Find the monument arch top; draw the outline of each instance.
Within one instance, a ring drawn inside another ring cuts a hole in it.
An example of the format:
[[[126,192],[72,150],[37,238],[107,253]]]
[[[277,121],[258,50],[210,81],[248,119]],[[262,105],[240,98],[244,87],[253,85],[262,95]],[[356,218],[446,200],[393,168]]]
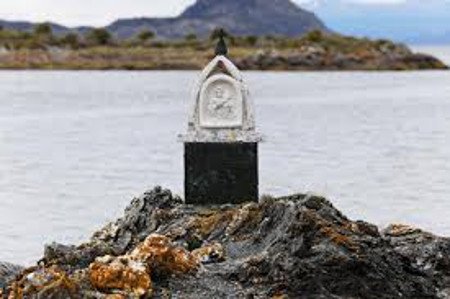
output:
[[[253,105],[248,88],[244,81],[241,73],[235,65],[224,55],[218,55],[210,62],[202,72],[198,82],[194,89],[192,97],[193,99],[188,125],[188,133],[182,137],[184,142],[257,142],[261,141],[261,136],[256,132],[253,108]]]

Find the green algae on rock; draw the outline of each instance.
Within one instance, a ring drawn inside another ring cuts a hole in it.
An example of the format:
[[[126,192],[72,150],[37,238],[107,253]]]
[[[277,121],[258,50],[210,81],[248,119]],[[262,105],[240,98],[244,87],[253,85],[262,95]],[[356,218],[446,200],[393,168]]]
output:
[[[68,246],[53,244],[47,247],[38,267],[23,271],[21,275],[9,282],[6,293],[32,292],[28,277],[46,271],[60,273],[54,276],[59,283],[45,283],[46,294],[57,294],[70,291],[72,298],[133,298],[137,296],[160,298],[394,298],[448,298],[450,287],[450,239],[438,237],[420,230],[397,225],[380,232],[376,226],[362,221],[351,221],[322,197],[301,194],[279,198],[264,197],[259,203],[199,207],[185,204],[168,190],[155,188],[132,201],[124,216],[95,233],[88,242],[79,246]],[[112,278],[129,277],[130,281],[104,280],[103,272],[92,273],[97,270],[108,271],[111,264],[121,261]],[[44,288],[33,282],[34,291],[39,292]],[[129,260],[143,262],[138,268]],[[161,259],[162,253],[174,256]],[[36,293],[27,293],[31,299]]]

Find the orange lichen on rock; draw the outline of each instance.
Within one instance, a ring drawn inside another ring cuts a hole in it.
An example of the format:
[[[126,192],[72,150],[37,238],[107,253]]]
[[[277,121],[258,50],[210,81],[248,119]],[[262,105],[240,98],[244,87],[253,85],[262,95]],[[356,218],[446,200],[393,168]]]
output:
[[[12,284],[9,290],[9,298],[13,299],[17,299],[30,297],[45,298],[75,298],[77,294],[77,284],[68,277],[66,273],[55,266],[48,268],[34,268],[27,273],[25,273],[20,280],[18,280]]]
[[[96,260],[96,261],[89,266],[89,278],[92,285],[99,290],[106,291],[118,290],[127,292],[137,296],[149,295],[152,291],[152,285],[150,277],[146,271],[146,267],[141,264],[126,257],[113,258],[108,256]]]
[[[15,282],[11,285],[9,294],[8,299],[22,299],[23,297],[23,288],[19,286],[19,283],[17,282]]]
[[[188,226],[190,228],[194,229],[201,237],[205,239],[215,230],[220,226],[226,228],[235,216],[238,211],[237,209],[231,209],[224,211],[212,211],[211,213],[194,218]]]
[[[149,296],[152,292],[152,285],[151,276],[162,273],[170,275],[175,274],[184,274],[193,272],[197,270],[200,263],[196,257],[188,251],[183,248],[174,246],[169,238],[165,236],[156,234],[152,234],[146,238],[146,240],[137,246],[130,254],[117,257],[107,256],[99,258],[89,266],[89,279],[91,284],[97,289],[101,291],[117,291],[138,296]]]
[[[145,262],[149,271],[170,274],[184,274],[197,271],[199,263],[195,257],[190,252],[183,248],[173,246],[169,238],[168,237],[156,234],[152,234],[142,243],[135,248],[130,255],[132,259]]]
[[[320,231],[323,235],[327,237],[335,244],[339,246],[342,246],[352,251],[358,251],[358,246],[352,241],[350,237],[340,232],[335,228],[331,226],[321,227]]]

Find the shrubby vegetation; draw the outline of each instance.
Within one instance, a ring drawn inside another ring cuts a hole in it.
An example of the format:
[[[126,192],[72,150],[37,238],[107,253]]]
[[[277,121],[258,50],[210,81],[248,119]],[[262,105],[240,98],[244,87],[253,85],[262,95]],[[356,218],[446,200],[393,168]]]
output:
[[[414,55],[406,46],[386,40],[371,40],[313,31],[295,38],[275,36],[235,36],[218,28],[214,30],[206,37],[200,37],[193,33],[189,33],[178,40],[165,40],[158,38],[158,34],[149,28],[145,28],[134,37],[127,39],[120,39],[103,28],[63,34],[54,31],[49,23],[38,24],[31,32],[23,32],[0,28],[0,68],[49,68],[72,69],[197,69],[203,67],[211,58],[215,44],[220,35],[224,35],[230,47],[230,55],[242,69],[400,69],[439,68],[445,67],[442,63],[429,57]]]
[[[88,48],[100,46],[121,47],[137,47],[135,46],[160,48],[163,47],[192,47],[201,49],[208,48],[218,39],[220,29],[213,30],[208,38],[200,38],[194,33],[187,34],[183,39],[173,41],[159,40],[156,33],[149,29],[144,29],[134,37],[130,39],[119,39],[103,28],[98,28],[82,33],[74,32],[63,35],[55,34],[49,24],[45,23],[36,26],[32,32],[22,32],[0,28],[0,47],[13,50],[26,49],[45,49],[49,47],[58,47],[72,49]],[[328,49],[338,48],[344,51],[352,51],[356,48],[371,47],[375,46],[379,47],[394,48],[396,45],[389,41],[385,40],[371,41],[367,39],[360,39],[338,35],[333,35],[325,34],[320,31],[312,31],[304,36],[296,38],[291,38],[272,36],[266,36],[262,37],[254,36],[233,36],[225,31],[225,35],[231,46],[236,47],[272,48],[281,49],[294,49],[305,45],[316,44]]]

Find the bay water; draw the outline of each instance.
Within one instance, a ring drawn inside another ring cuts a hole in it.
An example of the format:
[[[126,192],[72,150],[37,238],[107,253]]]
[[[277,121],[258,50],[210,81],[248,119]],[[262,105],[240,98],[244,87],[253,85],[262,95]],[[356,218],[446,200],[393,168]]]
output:
[[[182,71],[153,72],[79,71],[1,71],[0,77],[0,260],[29,265],[41,257],[44,244],[54,241],[75,244],[87,240],[93,231],[119,216],[133,197],[156,185],[162,185],[179,194],[183,193],[183,145],[177,141],[177,135],[185,131],[191,90],[200,72]],[[260,148],[260,188],[262,194],[283,195],[308,191],[325,196],[351,218],[367,220],[383,227],[391,223],[408,223],[450,237],[450,71],[424,71],[420,72],[248,72],[244,74],[252,92],[256,108],[258,130],[266,137]],[[422,47],[417,50],[436,54],[450,64],[450,47]]]

